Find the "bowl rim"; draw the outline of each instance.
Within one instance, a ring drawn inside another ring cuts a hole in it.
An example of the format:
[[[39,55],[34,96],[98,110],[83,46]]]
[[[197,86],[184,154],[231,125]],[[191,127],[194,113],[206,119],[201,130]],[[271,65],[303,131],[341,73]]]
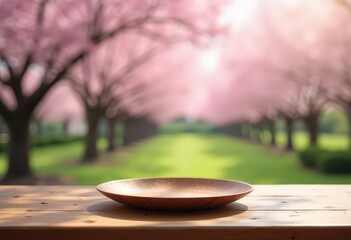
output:
[[[108,197],[110,197],[105,194],[123,197],[142,198],[173,199],[171,200],[182,199],[201,199],[229,197],[242,195],[246,195],[252,192],[254,188],[251,184],[241,181],[233,180],[229,179],[213,178],[206,178],[186,177],[152,177],[148,178],[130,178],[115,180],[108,181],[100,184],[96,186],[96,190]],[[143,196],[136,194],[124,194],[108,191],[102,190],[103,186],[110,184],[117,183],[115,182],[121,183],[129,181],[155,180],[199,180],[218,181],[229,182],[235,184],[240,184],[249,187],[248,190],[235,193],[221,194],[209,196],[177,197],[147,196]]]

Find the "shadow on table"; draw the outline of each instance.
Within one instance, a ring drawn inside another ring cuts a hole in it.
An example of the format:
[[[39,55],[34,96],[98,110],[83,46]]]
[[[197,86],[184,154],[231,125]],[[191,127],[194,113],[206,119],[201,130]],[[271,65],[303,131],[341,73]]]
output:
[[[241,214],[245,212],[249,208],[245,205],[240,203],[233,203],[226,206],[221,207],[212,209],[205,210],[187,211],[157,211],[141,209],[134,208],[130,207],[111,201],[105,201],[89,206],[86,210],[92,214],[107,218],[137,221],[162,221],[166,222],[171,221],[183,221],[202,220],[206,220],[223,218]]]

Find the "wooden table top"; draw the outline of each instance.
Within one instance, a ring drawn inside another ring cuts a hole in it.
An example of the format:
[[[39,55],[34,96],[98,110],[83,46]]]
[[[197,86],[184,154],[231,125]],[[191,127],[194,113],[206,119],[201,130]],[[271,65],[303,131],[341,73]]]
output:
[[[124,239],[267,239],[351,239],[351,185],[256,185],[254,190],[251,194],[235,203],[216,209],[193,212],[162,212],[134,209],[121,205],[106,198],[96,191],[94,186],[0,186],[0,236],[7,236],[2,239],[74,239],[78,237],[84,239],[118,238]]]

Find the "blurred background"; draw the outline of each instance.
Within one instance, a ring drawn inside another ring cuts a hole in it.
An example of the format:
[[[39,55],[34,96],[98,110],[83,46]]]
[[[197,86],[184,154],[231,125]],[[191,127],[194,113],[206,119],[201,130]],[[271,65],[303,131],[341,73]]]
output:
[[[146,177],[198,177],[234,179],[256,184],[308,184],[312,183],[335,184],[351,183],[351,3],[346,0],[207,0],[128,0],[104,0],[88,1],[66,0],[0,0],[0,184],[31,184],[52,185],[57,184],[94,185],[114,179]]]

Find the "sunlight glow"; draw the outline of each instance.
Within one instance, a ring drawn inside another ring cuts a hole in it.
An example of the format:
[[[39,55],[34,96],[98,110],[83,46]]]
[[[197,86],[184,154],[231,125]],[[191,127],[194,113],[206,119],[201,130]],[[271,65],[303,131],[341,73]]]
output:
[[[201,71],[209,72],[213,72],[218,69],[220,61],[219,58],[219,52],[217,48],[209,48],[211,49],[207,49],[200,53],[198,64]]]
[[[234,28],[239,28],[244,25],[249,21],[250,21],[258,3],[257,0],[251,0],[249,1],[233,1],[229,4],[228,5],[226,9],[222,14],[219,20],[220,25],[221,24],[228,24],[232,26]]]

